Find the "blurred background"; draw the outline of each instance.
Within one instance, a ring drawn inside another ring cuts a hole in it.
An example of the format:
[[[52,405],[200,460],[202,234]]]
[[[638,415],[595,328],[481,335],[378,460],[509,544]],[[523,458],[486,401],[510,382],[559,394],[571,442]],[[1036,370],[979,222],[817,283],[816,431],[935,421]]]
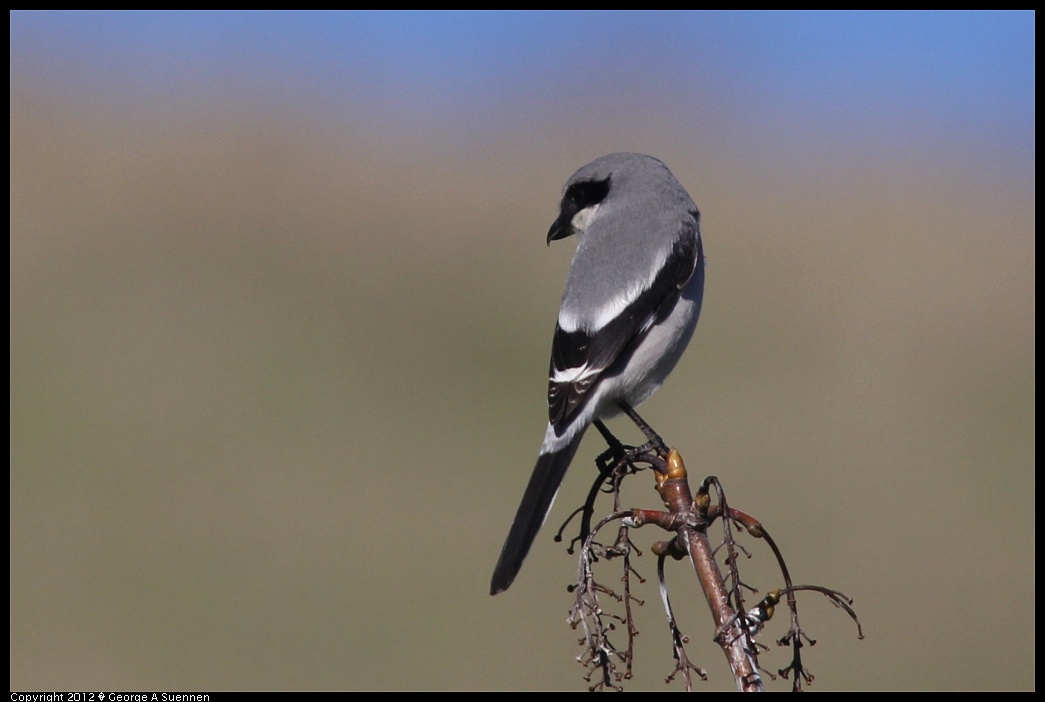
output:
[[[574,241],[544,245],[564,180],[582,164],[611,151],[641,151],[663,159],[701,206],[708,267],[703,316],[686,357],[642,413],[685,457],[694,476],[719,475],[733,505],[763,520],[784,550],[796,582],[833,586],[853,597],[867,637],[859,642],[845,613],[811,594],[800,599],[815,690],[1034,688],[1035,109],[1033,13],[464,13],[15,13],[10,14],[11,688],[20,690],[585,689],[576,633],[566,623],[577,562],[551,537],[588,488],[600,440],[587,437],[546,526],[512,589],[491,599],[488,580],[544,434],[550,337]],[[681,563],[668,573],[694,658],[712,678],[697,689],[734,689],[701,596]],[[648,549],[633,690],[662,690],[673,663]],[[767,550],[756,541],[744,573],[763,590],[781,585]],[[633,480],[632,505],[660,506],[647,475]],[[760,659],[769,671],[786,665],[788,652],[774,648]],[[781,616],[762,639],[770,646],[787,628]],[[643,549],[662,536],[651,529],[634,532]],[[641,438],[619,419],[610,424],[627,441]]]

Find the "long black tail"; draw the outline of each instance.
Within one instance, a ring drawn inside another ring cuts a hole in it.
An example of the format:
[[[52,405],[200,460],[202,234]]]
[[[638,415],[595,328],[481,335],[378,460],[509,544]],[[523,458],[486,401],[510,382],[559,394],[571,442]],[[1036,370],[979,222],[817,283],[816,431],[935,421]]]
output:
[[[567,446],[554,453],[542,453],[539,457],[504,545],[492,577],[490,594],[494,595],[506,590],[512,583],[519,571],[526,556],[550,509],[566,471],[575,454],[584,434],[583,429],[575,435]]]

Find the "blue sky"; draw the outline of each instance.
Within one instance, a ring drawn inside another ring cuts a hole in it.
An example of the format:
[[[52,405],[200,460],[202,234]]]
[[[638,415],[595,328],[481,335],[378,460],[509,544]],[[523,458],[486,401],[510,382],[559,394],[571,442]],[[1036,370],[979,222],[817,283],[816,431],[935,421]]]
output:
[[[395,106],[420,109],[451,120],[537,99],[584,99],[623,80],[641,92],[684,101],[697,94],[714,94],[740,112],[757,111],[788,120],[858,120],[866,113],[899,113],[923,123],[945,122],[953,128],[979,130],[986,126],[1009,133],[1034,132],[1034,14],[1029,12],[653,13],[539,12],[535,13],[61,12],[15,12],[11,14],[11,72],[111,96],[154,100],[191,99],[197,91],[218,88],[235,97],[320,101],[335,110],[358,110],[360,99],[380,88]]]

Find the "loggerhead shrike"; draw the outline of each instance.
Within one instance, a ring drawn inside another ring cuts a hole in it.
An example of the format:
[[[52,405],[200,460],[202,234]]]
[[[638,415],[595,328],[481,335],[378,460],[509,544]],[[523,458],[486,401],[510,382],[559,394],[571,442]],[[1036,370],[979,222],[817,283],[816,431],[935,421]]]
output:
[[[492,576],[491,595],[510,587],[548,513],[566,471],[589,425],[630,409],[650,397],[674,367],[691,338],[700,312],[704,282],[704,260],[699,228],[699,211],[690,196],[661,161],[642,154],[616,153],[601,157],[579,169],[565,184],[559,214],[548,232],[547,243],[574,235],[580,239],[567,278],[552,345],[548,396],[549,422],[537,462]]]

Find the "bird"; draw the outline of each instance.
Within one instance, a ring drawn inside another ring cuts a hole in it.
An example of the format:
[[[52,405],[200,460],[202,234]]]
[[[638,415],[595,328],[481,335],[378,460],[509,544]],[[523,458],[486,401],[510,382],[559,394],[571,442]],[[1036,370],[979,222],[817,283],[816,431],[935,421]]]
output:
[[[614,153],[600,157],[577,170],[563,187],[558,216],[547,233],[546,244],[573,236],[579,240],[568,273],[553,336],[548,387],[548,424],[536,463],[491,579],[491,596],[504,591],[512,584],[551,508],[559,488],[588,426],[623,412],[641,422],[632,409],[650,397],[672,371],[692,337],[702,305],[704,282],[704,256],[700,230],[700,213],[692,198],[662,161],[639,153]]]

